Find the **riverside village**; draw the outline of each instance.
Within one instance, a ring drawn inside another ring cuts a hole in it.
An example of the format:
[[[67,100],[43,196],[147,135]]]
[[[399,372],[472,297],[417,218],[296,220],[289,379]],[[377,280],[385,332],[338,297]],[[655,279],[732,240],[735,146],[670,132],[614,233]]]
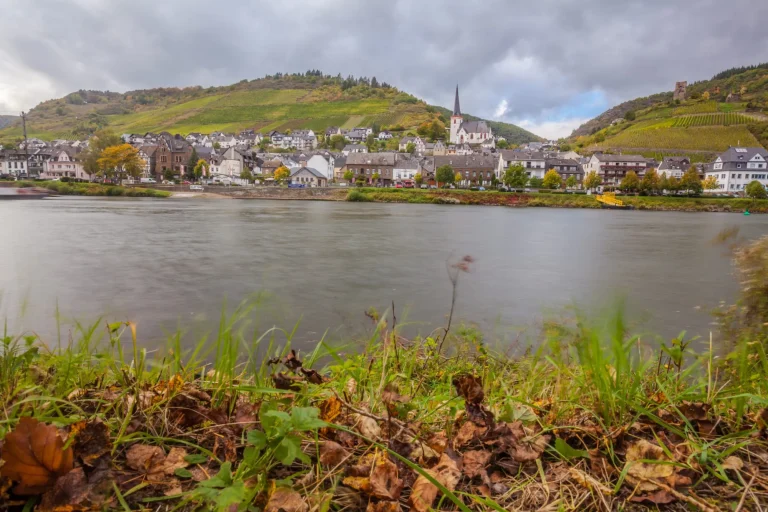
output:
[[[562,140],[532,141],[515,145],[495,133],[488,121],[464,119],[458,85],[448,125],[428,123],[414,131],[386,129],[377,125],[346,128],[331,126],[319,133],[311,129],[259,132],[249,128],[238,133],[135,133],[109,134],[117,143],[128,147],[127,157],[131,163],[120,176],[101,171],[97,165],[87,163],[91,141],[99,132],[84,138],[47,140],[31,137],[0,148],[0,179],[77,182],[106,181],[138,186],[193,185],[246,187],[283,185],[292,188],[336,187],[453,188],[478,190],[562,190],[574,192],[676,193],[745,196],[751,183],[760,198],[768,185],[768,151],[761,147],[732,146],[704,162],[695,162],[687,155],[661,154],[653,158],[629,151],[595,151],[587,153]],[[678,82],[673,93],[676,102],[685,97],[686,82]],[[618,117],[610,125],[614,126],[626,121]]]

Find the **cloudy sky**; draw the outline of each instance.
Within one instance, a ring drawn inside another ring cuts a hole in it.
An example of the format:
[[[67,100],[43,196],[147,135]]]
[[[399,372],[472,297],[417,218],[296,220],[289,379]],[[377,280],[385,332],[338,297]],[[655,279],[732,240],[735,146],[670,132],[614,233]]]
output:
[[[356,0],[3,0],[0,16],[0,114],[10,114],[81,88],[119,91],[163,86],[222,85],[281,71],[292,72],[315,68],[331,74],[375,76],[432,103],[452,107],[454,87],[459,83],[463,112],[515,123],[545,137],[565,136],[582,122],[623,100],[672,89],[675,81],[705,79],[726,68],[768,61],[768,0],[545,0],[529,1],[507,0],[390,0],[382,3]]]

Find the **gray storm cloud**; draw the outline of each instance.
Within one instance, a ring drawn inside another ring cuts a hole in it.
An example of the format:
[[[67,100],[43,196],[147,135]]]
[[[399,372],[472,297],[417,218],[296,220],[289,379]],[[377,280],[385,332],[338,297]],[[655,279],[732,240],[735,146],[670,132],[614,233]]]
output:
[[[455,83],[460,83],[463,108],[469,113],[510,121],[526,121],[531,126],[579,117],[578,97],[597,90],[609,104],[672,88],[674,81],[704,79],[725,68],[768,60],[768,2],[761,0],[734,0],[725,5],[714,0],[683,1],[543,0],[536,2],[501,0],[464,1],[428,0],[399,0],[378,3],[347,0],[220,1],[90,0],[5,0],[0,19],[0,113],[10,113],[81,88],[123,90],[164,86],[221,85],[280,71],[304,71],[311,68],[334,74],[375,76],[431,102],[450,106]]]

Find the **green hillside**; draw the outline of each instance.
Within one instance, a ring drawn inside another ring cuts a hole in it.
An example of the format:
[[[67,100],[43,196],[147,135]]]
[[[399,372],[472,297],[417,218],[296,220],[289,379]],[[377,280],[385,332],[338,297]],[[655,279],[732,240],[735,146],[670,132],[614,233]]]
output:
[[[686,154],[697,161],[708,160],[716,153],[735,145],[768,146],[768,63],[763,65],[733,69],[718,74],[710,80],[697,82],[688,85],[686,99],[682,101],[672,100],[672,93],[663,93],[626,102],[613,108],[578,128],[569,139],[579,148],[588,151],[629,151],[656,157],[669,154]]]
[[[45,139],[85,136],[104,126],[118,133],[137,133],[166,131],[177,133],[224,131],[229,132],[251,129],[264,133],[269,131],[308,128],[321,132],[331,126],[349,128],[357,126],[372,126],[407,133],[423,123],[441,117],[440,111],[415,97],[374,79],[332,77],[313,71],[304,74],[276,75],[223,87],[201,87],[153,89],[119,93],[95,91],[79,91],[59,99],[43,102],[29,112],[27,124],[29,136]],[[0,140],[21,137],[21,125],[15,123],[0,130]],[[517,134],[526,140],[537,137],[513,125],[501,124],[499,131]]]
[[[13,123],[19,119],[18,116],[6,115],[0,115],[0,128],[3,128]]]

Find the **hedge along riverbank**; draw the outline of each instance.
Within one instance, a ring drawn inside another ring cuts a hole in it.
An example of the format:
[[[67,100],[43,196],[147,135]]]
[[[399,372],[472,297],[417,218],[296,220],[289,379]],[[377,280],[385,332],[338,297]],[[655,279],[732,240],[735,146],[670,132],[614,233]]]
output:
[[[550,193],[512,193],[496,191],[474,191],[450,189],[431,190],[404,189],[356,188],[354,196],[356,201],[429,204],[459,204],[501,206],[554,207],[556,208],[601,208],[594,196],[582,194]],[[757,200],[737,198],[681,197],[658,196],[619,196],[625,203],[639,210],[702,212],[742,212],[748,209],[751,213],[768,213],[768,200]]]
[[[52,181],[42,182],[27,182],[16,182],[16,186],[25,188],[30,187],[35,187],[44,188],[60,195],[101,196],[149,197],[162,198],[166,198],[171,196],[170,192],[144,188],[129,188],[118,186],[93,183],[67,182],[56,182]]]

